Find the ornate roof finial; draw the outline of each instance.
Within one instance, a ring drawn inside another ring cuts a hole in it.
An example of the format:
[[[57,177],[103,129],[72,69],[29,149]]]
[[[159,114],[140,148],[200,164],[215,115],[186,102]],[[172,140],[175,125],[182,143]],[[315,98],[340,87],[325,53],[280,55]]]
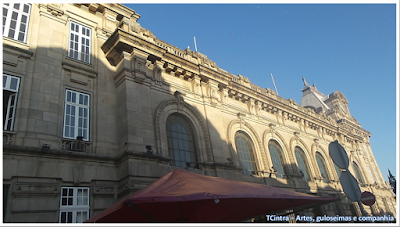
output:
[[[304,85],[304,86],[308,86],[308,85],[304,77],[302,77],[302,78]]]

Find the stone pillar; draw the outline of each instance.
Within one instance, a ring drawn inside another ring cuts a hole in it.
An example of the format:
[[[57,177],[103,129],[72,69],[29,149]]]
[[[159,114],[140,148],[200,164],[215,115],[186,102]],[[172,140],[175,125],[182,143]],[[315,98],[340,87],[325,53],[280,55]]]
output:
[[[131,151],[139,153],[146,151],[145,146],[148,145],[155,147],[154,128],[148,125],[154,125],[151,109],[152,101],[151,103],[150,87],[142,85],[146,78],[146,73],[147,69],[146,64],[147,56],[141,51],[133,50],[135,51],[131,54],[126,53],[118,68],[121,70],[115,78],[117,94],[118,128],[118,152]],[[137,116],[141,116],[139,121],[137,120]]]

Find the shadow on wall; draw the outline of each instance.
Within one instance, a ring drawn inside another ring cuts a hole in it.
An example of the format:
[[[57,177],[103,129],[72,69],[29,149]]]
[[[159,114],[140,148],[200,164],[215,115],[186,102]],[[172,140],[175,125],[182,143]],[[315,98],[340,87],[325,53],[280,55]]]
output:
[[[292,189],[305,193],[323,195],[319,187],[312,188],[306,183],[294,176],[284,179],[269,177],[269,173],[258,172],[262,168],[271,169],[266,160],[258,160],[259,157],[269,157],[268,149],[256,139],[258,135],[250,130],[244,130],[235,125],[228,131],[229,123],[222,115],[219,108],[214,107],[215,102],[200,93],[192,93],[189,79],[170,72],[164,75],[189,86],[180,86],[180,89],[158,76],[158,69],[164,70],[163,65],[157,64],[160,60],[151,55],[141,61],[146,68],[136,68],[139,61],[134,54],[126,55],[121,63],[115,67],[111,66],[105,57],[91,60],[91,64],[87,64],[68,57],[65,50],[53,47],[24,50],[3,43],[3,74],[19,79],[19,89],[12,92],[3,89],[3,109],[15,98],[17,104],[15,113],[11,116],[14,120],[8,131],[4,131],[3,140],[3,184],[7,186],[5,210],[6,217],[5,221],[18,222],[19,218],[18,214],[11,214],[16,208],[11,204],[12,200],[18,198],[13,186],[22,178],[46,179],[54,182],[58,194],[42,192],[53,199],[49,203],[59,204],[60,199],[59,195],[60,187],[67,185],[90,187],[95,192],[92,198],[92,215],[102,210],[123,198],[134,193],[175,168],[180,168],[188,171],[235,180],[239,180]],[[322,192],[329,192],[329,196],[339,196],[340,192],[327,183]],[[59,215],[50,210],[47,214],[53,222],[58,222]],[[312,211],[315,215],[328,212],[325,208],[316,208]],[[345,214],[337,204],[332,214]],[[231,121],[238,125],[242,122],[240,118],[234,116]],[[18,211],[23,215],[33,211],[23,208]],[[28,222],[41,222],[39,214]],[[197,78],[197,85],[201,87],[201,79]],[[24,154],[27,160],[16,154]],[[286,170],[294,167],[287,164]],[[78,134],[83,138],[77,139]]]

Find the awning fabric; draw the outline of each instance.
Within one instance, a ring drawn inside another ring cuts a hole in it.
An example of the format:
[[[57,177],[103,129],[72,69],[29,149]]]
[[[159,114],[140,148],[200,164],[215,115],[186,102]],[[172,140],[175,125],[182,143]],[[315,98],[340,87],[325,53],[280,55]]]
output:
[[[182,170],[174,170],[149,185],[128,198],[122,200],[86,221],[87,222],[122,222],[127,223],[140,222],[238,222],[253,217],[266,214],[274,214],[278,211],[287,210],[300,210],[327,203],[338,200],[336,198],[328,197],[320,197],[265,185],[231,180],[192,173]]]

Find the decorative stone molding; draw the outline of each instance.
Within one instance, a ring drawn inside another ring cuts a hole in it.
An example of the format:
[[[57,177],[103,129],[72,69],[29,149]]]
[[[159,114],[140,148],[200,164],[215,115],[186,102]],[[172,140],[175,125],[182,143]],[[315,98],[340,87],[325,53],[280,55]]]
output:
[[[253,143],[255,151],[254,152],[255,156],[255,160],[259,160],[258,162],[256,161],[257,169],[260,170],[267,169],[264,167],[268,166],[263,146],[259,137],[257,133],[254,129],[250,124],[243,120],[243,118],[246,115],[242,113],[238,113],[237,115],[239,119],[231,121],[228,126],[227,133],[228,139],[227,137],[230,150],[231,159],[236,163],[240,163],[240,159],[237,153],[236,145],[235,140],[235,135],[237,131],[243,131],[249,136]]]
[[[159,105],[156,114],[155,118],[156,146],[156,150],[157,154],[164,156],[168,156],[168,144],[166,130],[166,121],[169,115],[174,113],[178,113],[183,115],[188,118],[192,125],[196,138],[199,154],[199,162],[206,161],[213,161],[211,150],[211,144],[207,127],[203,116],[199,113],[197,109],[193,108],[190,104],[186,103],[183,99],[178,98],[178,100],[173,100],[165,101]],[[180,96],[178,92],[175,96]]]
[[[244,116],[245,118],[246,114],[239,112],[237,115],[237,116],[239,119],[240,125],[240,129],[243,129],[243,125],[245,121]]]
[[[21,194],[31,195],[29,196],[37,195],[35,196],[46,194],[53,194],[55,195],[60,193],[60,185],[56,183],[37,183],[33,182],[21,183],[18,182],[13,185],[12,192],[14,194],[23,195]]]
[[[61,150],[73,151],[78,152],[82,152],[91,153],[92,142],[88,141],[81,141],[70,139],[63,138],[61,144]]]
[[[255,100],[252,98],[251,98],[247,101],[247,105],[249,113],[253,115],[254,114],[256,114],[255,105]]]
[[[60,8],[60,4],[54,3],[49,4],[45,5],[47,6],[47,11],[53,15],[58,17],[62,17],[60,16],[64,15],[64,10],[61,10]]]
[[[309,173],[310,176],[307,176],[311,179],[313,179],[313,173],[315,173],[314,168],[314,167],[311,162],[313,159],[309,156],[311,156],[311,152],[309,151],[308,147],[304,141],[299,137],[299,132],[294,132],[294,137],[291,138],[290,143],[290,152],[292,152],[292,156],[294,160],[295,159],[293,163],[297,163],[297,159],[295,155],[295,148],[296,146],[300,147],[306,157],[306,160],[303,161],[306,161],[308,163]],[[293,171],[295,172],[297,172],[293,170],[298,170],[298,166],[295,164],[296,165],[292,166]]]
[[[154,65],[155,65],[153,69],[153,77],[157,84],[162,84],[160,83],[162,80],[162,74],[164,71],[163,64],[159,61],[155,61]]]
[[[183,109],[184,102],[184,98],[185,94],[181,93],[183,92],[177,91],[174,94],[175,97],[178,101],[178,110],[182,111]]]
[[[197,74],[193,74],[192,77],[191,86],[192,84],[192,91],[196,96],[200,96],[201,94],[201,79]]]
[[[96,195],[113,195],[115,192],[114,193],[115,187],[112,185],[95,185],[94,187],[93,194]]]
[[[327,174],[330,176],[326,176],[330,179],[336,179],[334,178],[332,173],[335,171],[333,165],[332,167],[333,162],[332,162],[328,152],[319,144],[319,140],[317,137],[314,141],[314,142],[311,147],[311,155],[313,159],[311,163],[309,164],[313,165],[314,171],[315,176],[320,176],[319,168],[317,164],[316,155],[317,152],[321,154],[324,160],[326,168],[327,168]]]
[[[226,86],[219,86],[220,90],[219,88],[220,94],[220,100],[222,104],[227,104],[227,98],[229,94],[228,93],[228,88],[227,90]]]
[[[269,125],[270,129],[266,130],[263,135],[263,144],[265,148],[266,151],[270,151],[268,149],[268,143],[271,139],[275,140],[279,143],[282,148],[283,152],[284,160],[285,163],[281,163],[284,164],[291,163],[295,163],[293,157],[292,153],[290,151],[290,147],[286,142],[286,141],[280,133],[275,129],[276,125],[272,123],[270,124]],[[291,175],[296,172],[293,165],[288,166],[287,171],[288,171],[287,175]],[[271,158],[267,154],[269,166],[273,166]],[[286,161],[289,160],[290,162]]]
[[[213,80],[209,79],[206,85],[207,87],[207,94],[210,99],[210,102],[213,104],[218,104],[219,100],[220,102],[220,98],[219,91],[218,82]]]

